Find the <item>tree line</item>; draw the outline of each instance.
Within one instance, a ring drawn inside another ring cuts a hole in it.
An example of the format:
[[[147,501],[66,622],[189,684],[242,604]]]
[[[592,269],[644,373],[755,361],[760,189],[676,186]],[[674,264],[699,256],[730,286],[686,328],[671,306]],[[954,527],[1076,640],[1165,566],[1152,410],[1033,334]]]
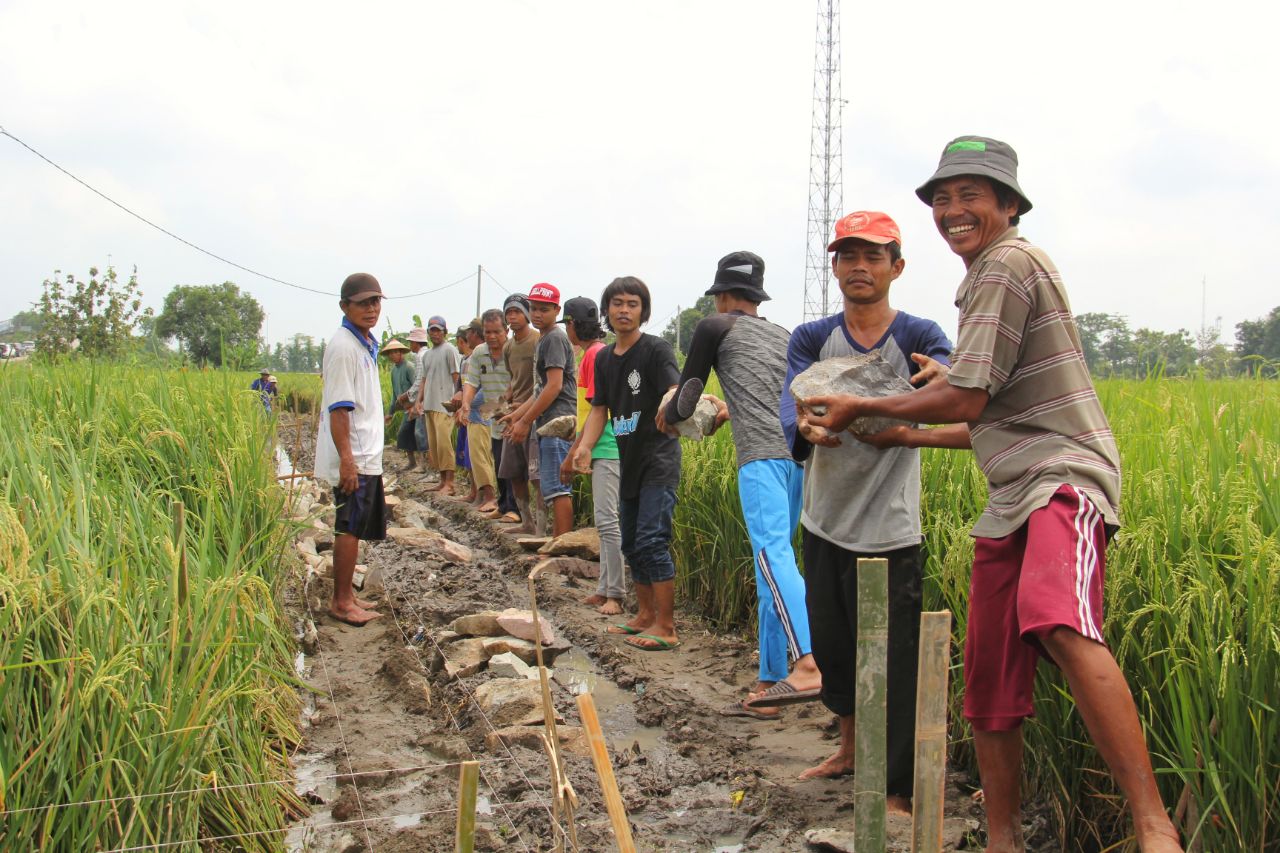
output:
[[[74,350],[90,357],[117,357],[138,353],[163,362],[249,369],[263,366],[279,372],[319,372],[325,343],[305,334],[295,334],[287,343],[265,344],[260,337],[265,313],[256,299],[232,282],[207,285],[176,285],[166,296],[160,313],[142,307],[136,267],[126,281],[120,278],[113,267],[90,268],[87,279],[56,272],[43,282],[42,296],[32,309],[14,317],[15,326],[36,337],[37,352],[53,357]],[[1280,309],[1279,305],[1263,317],[1244,321],[1236,325],[1234,347],[1223,344],[1219,325],[1195,335],[1184,329],[1169,333],[1145,328],[1132,329],[1123,315],[1093,312],[1076,315],[1082,347],[1091,372],[1098,377],[1138,378],[1198,375],[1221,377],[1237,375],[1280,377]],[[660,334],[686,355],[696,322],[714,312],[713,298],[704,296],[672,318]]]

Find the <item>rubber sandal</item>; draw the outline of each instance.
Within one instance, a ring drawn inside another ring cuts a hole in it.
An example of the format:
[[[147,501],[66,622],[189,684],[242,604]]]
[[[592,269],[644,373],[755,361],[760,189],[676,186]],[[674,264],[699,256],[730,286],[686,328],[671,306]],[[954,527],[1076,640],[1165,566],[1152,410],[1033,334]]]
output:
[[[630,635],[628,636],[640,635],[644,629],[632,627],[623,623],[618,623],[606,629],[606,633],[618,635]]]
[[[761,720],[771,720],[778,719],[779,714],[767,714],[753,709],[746,706],[743,701],[732,701],[720,709],[718,713],[723,716],[732,717],[744,717]]]
[[[517,512],[508,512],[495,519],[501,523],[520,523],[522,519]]]
[[[821,694],[821,688],[810,688],[799,691],[786,681],[778,681],[754,699],[746,700],[746,706],[754,708],[780,707],[812,701],[819,699]]]
[[[648,634],[638,634],[626,640],[625,644],[642,651],[670,651],[678,648],[681,644],[680,640],[672,641],[667,641],[662,638]],[[646,640],[651,641],[654,645],[641,644],[636,642],[636,640]]]

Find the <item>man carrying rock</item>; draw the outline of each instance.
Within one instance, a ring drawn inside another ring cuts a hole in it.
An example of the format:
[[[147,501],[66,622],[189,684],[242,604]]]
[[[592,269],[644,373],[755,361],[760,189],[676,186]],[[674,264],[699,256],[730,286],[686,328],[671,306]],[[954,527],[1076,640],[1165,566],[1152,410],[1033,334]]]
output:
[[[886,213],[854,212],[837,221],[831,245],[833,272],[844,298],[842,312],[799,326],[791,336],[782,411],[794,458],[806,462],[801,523],[807,606],[814,656],[822,677],[821,700],[840,720],[840,746],[833,756],[802,774],[802,778],[841,776],[852,772],[857,604],[857,559],[872,557],[888,559],[888,717],[886,769],[888,808],[909,812],[913,785],[914,733],[918,640],[922,595],[919,453],[906,447],[883,450],[852,440],[824,442],[826,436],[801,418],[797,429],[790,390],[793,379],[818,361],[876,351],[898,376],[920,384],[935,373],[950,351],[950,342],[937,323],[892,308],[889,289],[905,268],[899,227]]]
[[[626,642],[635,648],[650,651],[667,651],[679,646],[674,621],[674,563],[669,550],[681,463],[680,440],[661,432],[655,422],[663,395],[678,383],[679,372],[671,345],[661,338],[640,332],[651,316],[651,298],[646,284],[636,277],[615,278],[605,289],[600,300],[607,326],[617,335],[615,343],[598,351],[595,368],[595,393],[589,415],[574,456],[574,470],[588,473],[592,451],[603,431],[605,421],[610,415],[621,462],[619,517],[623,552],[631,568],[639,608],[635,618],[608,629],[610,633],[631,635]]]
[[[333,595],[328,613],[337,620],[359,627],[380,616],[367,601],[356,598],[352,584],[360,540],[383,540],[386,535],[386,512],[382,479],[382,457],[384,438],[383,402],[377,360],[378,344],[371,334],[379,319],[383,294],[376,278],[366,273],[355,273],[343,281],[339,304],[345,319],[326,347],[322,361],[323,411],[316,446],[315,475],[333,485],[336,510],[333,556]]]
[[[770,298],[763,287],[764,261],[751,252],[734,252],[719,260],[713,283],[705,294],[714,297],[717,313],[700,321],[695,327],[677,392],[659,415],[659,427],[667,430],[692,415],[713,367],[728,400],[713,426],[717,427],[731,417],[737,458],[739,496],[754,556],[758,609],[759,676],[747,699],[761,695],[772,700],[796,701],[819,695],[822,680],[811,650],[804,581],[798,570],[792,543],[801,508],[803,470],[794,460],[782,429],[779,408],[787,366],[788,331],[758,316],[759,304]],[[749,708],[743,701],[733,701],[720,712],[729,716],[774,717],[778,710]],[[787,673],[792,660],[796,669]]]
[[[899,427],[868,439],[879,445],[972,448],[988,482],[990,501],[974,527],[975,546],[965,652],[965,715],[973,726],[987,816],[990,853],[1023,851],[1020,808],[1022,721],[1033,713],[1033,679],[1039,656],[1045,656],[1063,670],[1083,721],[1131,807],[1138,846],[1145,853],[1183,850],[1159,795],[1131,692],[1103,637],[1102,588],[1106,545],[1119,523],[1121,477],[1117,447],[1088,372],[1079,337],[1058,272],[1046,253],[1019,235],[1016,225],[1032,206],[1017,182],[1017,154],[1006,143],[983,137],[959,137],[945,147],[937,170],[916,192],[931,207],[938,232],[967,268],[955,301],[960,310],[958,339],[947,378],[912,394],[871,399],[853,396],[812,397],[802,418],[825,446],[857,416],[878,415],[949,426],[926,430]],[[826,405],[821,418],[811,410]]]
[[[455,467],[452,416],[443,405],[452,399],[459,376],[458,367],[459,356],[455,347],[447,341],[447,326],[443,317],[433,315],[428,322],[428,333],[432,346],[421,359],[423,371],[415,408],[417,413],[425,417],[428,440],[428,457],[430,466],[439,474],[440,480],[432,490],[446,496],[453,494]]]
[[[538,283],[532,287],[528,296],[532,322],[540,335],[535,352],[535,390],[528,400],[507,417],[512,441],[522,443],[529,433],[557,418],[576,414],[576,388],[575,365],[572,344],[556,321],[560,310],[559,289],[550,283]],[[560,470],[570,446],[570,441],[560,437],[548,435],[538,438],[538,469],[539,490],[552,515],[554,537],[573,529],[572,487],[561,479]]]
[[[534,382],[534,363],[539,334],[530,324],[531,310],[529,299],[522,294],[511,294],[503,303],[504,318],[512,333],[504,346],[504,363],[511,378],[503,402],[504,407],[518,408],[532,397]],[[500,418],[503,428],[502,434],[503,444],[498,467],[498,476],[508,480],[515,496],[518,512],[508,511],[498,519],[505,522],[521,522],[518,532],[535,533],[534,516],[530,505],[529,480],[537,471],[538,448],[536,432],[529,429],[519,443],[512,438],[512,427],[505,418]]]
[[[463,399],[456,417],[460,429],[466,431],[471,454],[473,478],[478,490],[478,512],[487,515],[495,515],[499,507],[493,448],[492,417],[511,379],[502,356],[506,335],[502,314],[498,309],[488,309],[478,318],[482,338],[473,349],[463,379]]]

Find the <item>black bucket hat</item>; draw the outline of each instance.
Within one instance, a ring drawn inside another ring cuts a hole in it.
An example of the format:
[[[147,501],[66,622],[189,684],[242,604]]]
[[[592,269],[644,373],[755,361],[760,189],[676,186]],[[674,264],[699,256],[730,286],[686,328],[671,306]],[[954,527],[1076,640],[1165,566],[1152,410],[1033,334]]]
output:
[[[739,251],[728,254],[719,260],[712,286],[704,293],[708,295],[731,291],[739,291],[751,301],[759,303],[770,299],[763,287],[764,261],[756,254],[745,251]]]
[[[963,175],[980,175],[1002,184],[1015,192],[1019,198],[1018,215],[1026,214],[1032,208],[1032,204],[1020,187],[1017,178],[1018,157],[1013,148],[1004,142],[980,136],[961,136],[948,143],[940,158],[938,168],[930,178],[915,191],[919,199],[927,205],[931,205],[934,185],[943,180]]]

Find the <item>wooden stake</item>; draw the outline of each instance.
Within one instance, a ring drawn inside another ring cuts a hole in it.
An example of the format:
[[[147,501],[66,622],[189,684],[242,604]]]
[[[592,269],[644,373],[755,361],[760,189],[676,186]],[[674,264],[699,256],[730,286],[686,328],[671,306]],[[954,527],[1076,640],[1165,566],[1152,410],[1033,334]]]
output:
[[[459,775],[458,804],[455,840],[455,853],[474,853],[475,813],[477,798],[478,774],[479,763],[475,761],[464,761],[461,765]]]
[[[583,726],[586,732],[593,762],[602,788],[606,806],[620,853],[635,853],[635,847],[627,814],[617,784],[592,695],[585,693],[577,695],[576,700]]]
[[[534,638],[535,654],[538,669],[544,715],[544,742],[551,766],[552,798],[553,817],[557,820],[565,819],[570,845],[574,851],[578,850],[574,812],[578,804],[578,798],[565,773],[563,760],[560,753],[554,706],[551,695],[542,649],[540,619],[536,598],[536,580],[541,571],[535,567],[528,576],[528,585]],[[556,850],[563,850],[563,838],[557,838]]]
[[[942,846],[946,773],[947,732],[946,727],[950,656],[951,611],[924,612],[921,619],[919,644],[913,810],[912,853],[940,853]]]
[[[884,851],[886,838],[887,642],[888,606],[887,560],[882,558],[857,560],[857,625],[856,648],[854,816],[855,848],[860,851]]]

